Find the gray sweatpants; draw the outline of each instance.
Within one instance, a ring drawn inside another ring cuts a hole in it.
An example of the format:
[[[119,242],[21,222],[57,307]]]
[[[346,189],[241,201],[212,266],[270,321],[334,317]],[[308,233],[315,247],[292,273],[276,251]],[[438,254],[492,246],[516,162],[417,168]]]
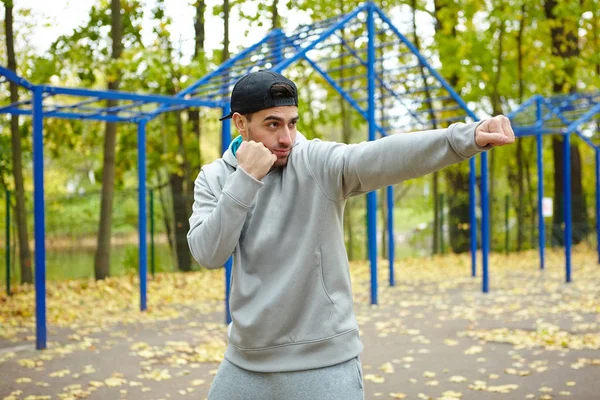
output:
[[[364,392],[362,374],[362,368],[359,356],[343,363],[328,367],[301,371],[268,373],[252,372],[236,366],[225,359],[222,362],[214,379],[207,400],[364,400]]]

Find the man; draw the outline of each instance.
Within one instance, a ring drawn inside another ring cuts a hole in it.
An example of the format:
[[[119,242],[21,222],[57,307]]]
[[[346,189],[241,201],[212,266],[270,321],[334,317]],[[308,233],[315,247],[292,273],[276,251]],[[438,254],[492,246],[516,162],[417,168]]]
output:
[[[231,118],[240,135],[232,143],[221,159],[203,167],[195,183],[195,200],[187,239],[194,258],[207,268],[219,268],[232,254],[234,258],[230,303],[232,319],[227,350],[210,390],[209,400],[255,399],[316,400],[352,400],[365,398],[359,356],[363,348],[353,310],[350,276],[343,235],[343,210],[347,198],[424,175],[469,158],[489,148],[514,142],[514,134],[507,118],[500,116],[478,123],[453,125],[448,128],[411,134],[394,135],[371,142],[350,145],[306,139],[295,128],[299,119],[297,87],[293,82],[274,72],[260,71],[245,76],[236,83],[231,96],[232,112],[221,120]]]

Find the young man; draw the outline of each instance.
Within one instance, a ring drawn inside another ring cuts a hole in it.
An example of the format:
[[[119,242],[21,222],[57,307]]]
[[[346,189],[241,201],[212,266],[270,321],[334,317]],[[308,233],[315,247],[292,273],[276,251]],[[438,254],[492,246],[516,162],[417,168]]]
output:
[[[446,129],[394,135],[371,142],[350,145],[306,139],[295,128],[299,119],[297,88],[293,82],[274,72],[260,71],[245,76],[236,83],[231,96],[232,112],[221,119],[231,118],[241,136],[235,139],[221,159],[203,167],[195,183],[195,200],[187,239],[194,258],[207,268],[219,268],[232,254],[234,258],[230,303],[232,319],[227,350],[210,390],[209,400],[255,399],[266,400],[356,400],[365,398],[359,356],[363,348],[353,310],[350,276],[343,234],[343,210],[347,198],[424,175],[469,158],[489,148],[514,142],[514,134],[507,118],[500,116],[479,123],[455,124]]]

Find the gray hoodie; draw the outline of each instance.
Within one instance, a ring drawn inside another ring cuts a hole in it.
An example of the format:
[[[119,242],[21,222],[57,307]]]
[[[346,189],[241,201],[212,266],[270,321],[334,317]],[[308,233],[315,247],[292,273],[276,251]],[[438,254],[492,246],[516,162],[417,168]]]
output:
[[[283,372],[325,367],[346,361],[359,355],[363,349],[353,308],[350,275],[343,233],[343,211],[347,198],[424,175],[469,158],[486,149],[477,146],[473,137],[477,123],[466,124],[458,123],[446,129],[394,135],[371,142],[350,145],[307,139],[298,133],[286,167],[272,170],[259,182],[237,166],[237,160],[230,149],[219,159],[203,167],[195,182],[195,198],[188,236],[189,245],[194,258],[206,268],[220,268],[230,256],[234,256],[230,301],[232,324],[225,356],[231,363],[248,370],[260,372]]]

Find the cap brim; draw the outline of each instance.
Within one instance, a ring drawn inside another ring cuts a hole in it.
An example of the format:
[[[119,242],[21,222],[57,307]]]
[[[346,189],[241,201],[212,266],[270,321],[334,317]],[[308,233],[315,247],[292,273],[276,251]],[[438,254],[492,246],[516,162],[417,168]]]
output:
[[[232,111],[231,113],[220,118],[219,117],[219,121],[224,121],[224,120],[232,118],[232,117],[234,113]]]

